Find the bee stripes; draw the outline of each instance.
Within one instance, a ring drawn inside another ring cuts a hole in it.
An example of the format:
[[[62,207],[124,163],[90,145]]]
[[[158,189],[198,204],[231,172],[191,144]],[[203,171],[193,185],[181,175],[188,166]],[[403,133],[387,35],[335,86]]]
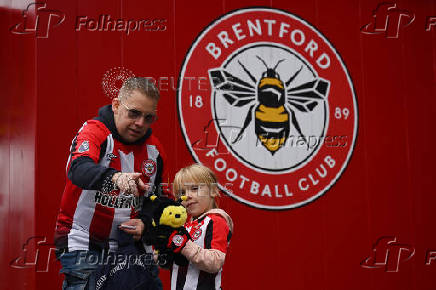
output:
[[[312,112],[318,103],[323,101],[328,93],[329,85],[329,81],[318,78],[295,87],[291,86],[293,80],[298,76],[301,71],[301,67],[292,75],[286,83],[289,87],[285,88],[284,84],[276,70],[279,64],[285,61],[284,59],[279,60],[273,68],[269,68],[264,60],[260,57],[256,56],[263,64],[266,68],[258,81],[248,69],[240,62],[239,63],[243,70],[255,84],[251,84],[244,81],[221,68],[209,70],[210,78],[215,91],[223,96],[230,105],[238,107],[242,107],[256,101],[255,116],[255,132],[261,143],[272,155],[281,148],[288,138],[290,133],[290,123],[292,124],[299,135],[307,142],[292,108],[302,112]],[[250,107],[242,127],[233,143],[240,141],[246,129],[251,122],[251,116],[253,107]],[[290,104],[289,109],[285,107],[285,103]],[[288,114],[293,114],[291,121]]]

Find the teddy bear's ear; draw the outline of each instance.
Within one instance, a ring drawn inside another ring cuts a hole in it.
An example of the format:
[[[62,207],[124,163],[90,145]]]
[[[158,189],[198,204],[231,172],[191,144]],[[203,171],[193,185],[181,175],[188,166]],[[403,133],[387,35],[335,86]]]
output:
[[[151,197],[150,195],[150,200],[152,201],[156,201],[154,200],[158,197],[156,195],[152,195]]]

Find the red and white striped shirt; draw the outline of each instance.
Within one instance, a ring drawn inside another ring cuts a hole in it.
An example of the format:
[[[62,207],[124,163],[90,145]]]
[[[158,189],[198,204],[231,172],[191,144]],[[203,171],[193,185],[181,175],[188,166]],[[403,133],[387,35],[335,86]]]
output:
[[[233,230],[233,223],[227,213],[220,209],[214,209],[196,219],[186,223],[185,227],[189,232],[194,245],[188,243],[182,251],[182,254],[185,255],[189,262],[188,266],[181,266],[174,264],[172,268],[171,285],[171,290],[192,290],[196,289],[201,290],[221,289],[221,285],[222,267]]]
[[[68,251],[85,250],[116,249],[117,232],[119,224],[138,215],[138,209],[142,206],[141,200],[131,195],[120,195],[119,190],[105,190],[105,181],[109,180],[115,172],[143,172],[141,179],[146,183],[150,183],[158,186],[166,176],[163,166],[165,157],[162,146],[157,139],[151,134],[151,130],[140,140],[131,144],[124,142],[117,132],[113,120],[113,115],[110,105],[100,109],[98,118],[87,121],[78,132],[72,143],[70,156],[67,165],[67,179],[61,202],[60,211],[57,219],[55,235],[55,242],[58,249],[68,249]],[[150,190],[154,190],[153,186]]]

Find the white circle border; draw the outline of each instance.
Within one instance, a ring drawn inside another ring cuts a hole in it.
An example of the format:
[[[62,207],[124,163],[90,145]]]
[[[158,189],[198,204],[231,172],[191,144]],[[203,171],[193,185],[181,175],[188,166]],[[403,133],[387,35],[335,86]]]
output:
[[[192,156],[195,161],[202,164],[191,145],[192,143],[187,134],[185,125],[180,108],[182,107],[181,100],[181,95],[183,83],[181,80],[185,74],[186,66],[190,59],[193,51],[201,40],[210,30],[221,22],[231,17],[248,12],[273,12],[287,16],[301,22],[307,26],[319,36],[335,54],[339,61],[350,85],[353,98],[353,107],[355,115],[354,122],[354,127],[352,143],[349,150],[346,158],[336,176],[332,178],[331,182],[316,194],[303,201],[289,205],[273,206],[261,204],[249,201],[235,194],[230,190],[218,183],[218,187],[229,196],[242,203],[255,208],[270,210],[286,210],[301,207],[310,203],[326,193],[337,181],[343,173],[348,165],[355,148],[358,130],[358,105],[354,86],[348,71],[341,56],[326,37],[322,34],[312,25],[300,17],[287,11],[275,8],[265,7],[250,7],[248,8],[243,8],[230,11],[214,20],[204,29],[198,34],[195,40],[191,45],[188,52],[185,56],[180,73],[178,81],[177,101],[177,111],[180,125],[186,145]]]

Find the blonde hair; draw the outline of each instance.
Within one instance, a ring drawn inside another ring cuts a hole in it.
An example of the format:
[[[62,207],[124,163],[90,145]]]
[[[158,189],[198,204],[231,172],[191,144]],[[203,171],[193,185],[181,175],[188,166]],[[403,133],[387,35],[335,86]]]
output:
[[[128,98],[133,90],[138,90],[140,93],[159,102],[160,94],[156,86],[151,79],[142,77],[132,77],[127,79],[126,79],[119,90],[118,99]]]
[[[211,196],[214,198],[213,207],[216,208],[218,207],[217,203],[217,199],[219,196],[219,191],[217,185],[217,179],[215,174],[212,170],[205,166],[197,163],[191,165],[183,168],[178,171],[175,176],[173,184],[174,195],[178,198],[180,198],[182,190],[183,190],[185,185],[192,184],[192,183],[206,185],[209,189],[209,194],[217,193]]]

